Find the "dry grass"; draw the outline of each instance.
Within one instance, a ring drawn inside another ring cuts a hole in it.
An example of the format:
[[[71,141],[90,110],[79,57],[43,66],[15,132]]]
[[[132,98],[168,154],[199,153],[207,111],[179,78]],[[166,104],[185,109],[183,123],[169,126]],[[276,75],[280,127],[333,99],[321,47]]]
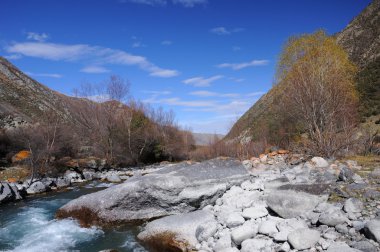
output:
[[[361,170],[356,172],[358,174],[363,177],[365,177],[376,168],[380,168],[380,156],[376,155],[369,155],[365,156],[359,155],[355,155],[357,156],[350,156],[346,158],[343,160],[341,161],[348,160],[353,160],[357,162],[362,168]]]
[[[184,241],[179,241],[177,238],[175,233],[166,231],[168,232],[166,232],[160,233],[143,241],[143,242],[149,249],[149,251],[158,252],[190,252],[193,250],[189,250],[189,244],[188,244]]]
[[[10,182],[23,181],[29,177],[30,175],[30,171],[28,168],[20,166],[16,166],[18,167],[14,167],[3,169],[5,170],[0,171],[0,181],[8,181]]]

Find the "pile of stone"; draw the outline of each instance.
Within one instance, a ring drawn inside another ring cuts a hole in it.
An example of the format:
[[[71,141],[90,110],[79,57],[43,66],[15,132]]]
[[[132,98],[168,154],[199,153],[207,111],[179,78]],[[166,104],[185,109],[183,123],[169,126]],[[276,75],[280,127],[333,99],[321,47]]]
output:
[[[176,247],[184,251],[246,252],[281,251],[321,251],[338,252],[363,251],[370,252],[380,251],[380,198],[376,195],[366,195],[366,190],[379,191],[378,181],[374,180],[378,171],[376,170],[367,178],[362,178],[354,172],[361,168],[354,162],[330,162],[320,157],[315,157],[306,162],[298,157],[291,156],[286,153],[282,155],[264,155],[259,158],[243,161],[244,165],[251,174],[250,178],[239,185],[232,187],[216,200],[214,204],[210,204],[197,211],[165,217],[148,223],[137,237],[149,247],[158,251],[172,247]],[[298,164],[293,166],[291,162]]]

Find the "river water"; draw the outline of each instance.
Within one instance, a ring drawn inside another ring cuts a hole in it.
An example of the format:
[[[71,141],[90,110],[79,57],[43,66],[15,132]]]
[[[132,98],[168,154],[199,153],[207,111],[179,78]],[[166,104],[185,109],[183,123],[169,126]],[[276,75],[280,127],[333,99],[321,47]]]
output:
[[[29,198],[25,200],[0,206],[0,251],[29,252],[42,252],[69,251],[94,252],[105,249],[115,249],[121,252],[141,252],[146,251],[136,240],[136,236],[140,228],[131,226],[105,230],[96,227],[88,228],[80,227],[76,221],[71,219],[56,220],[54,217],[56,210],[69,201],[82,195],[101,190],[113,185],[95,182],[86,185],[78,186],[63,192],[55,192]]]

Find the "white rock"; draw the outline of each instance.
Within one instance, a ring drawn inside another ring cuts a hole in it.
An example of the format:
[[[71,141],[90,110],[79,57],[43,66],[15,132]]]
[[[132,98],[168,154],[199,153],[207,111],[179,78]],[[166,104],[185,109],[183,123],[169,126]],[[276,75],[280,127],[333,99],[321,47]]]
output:
[[[329,165],[329,164],[324,158],[320,157],[313,157],[311,160],[315,167],[317,168],[321,168],[328,167]]]
[[[108,182],[115,183],[120,183],[122,181],[118,174],[114,173],[112,173],[108,175],[107,176],[106,178]]]
[[[273,220],[267,220],[262,222],[261,222],[259,226],[258,232],[261,234],[269,235],[269,236],[273,235],[273,234],[278,232],[278,230],[276,226],[277,225],[277,221]]]
[[[242,213],[242,216],[247,219],[255,219],[267,216],[268,214],[268,212],[265,206],[259,205],[244,209]]]
[[[298,229],[296,230],[291,232],[288,236],[288,241],[294,249],[303,250],[308,249],[312,247],[319,241],[320,237],[320,232],[316,230],[306,229]]]
[[[336,242],[332,244],[331,244],[327,250],[327,252],[360,252],[362,251],[349,247],[346,243],[342,242]]]
[[[242,242],[241,247],[242,247],[240,251],[243,252],[250,252],[259,251],[263,249],[268,248],[273,244],[273,241],[270,239],[266,237],[257,237],[255,238],[246,240]]]
[[[235,227],[240,225],[244,223],[245,221],[246,220],[242,217],[241,213],[236,212],[232,212],[228,217],[226,221],[226,225],[231,228],[231,227]]]
[[[196,230],[196,236],[198,241],[200,242],[205,241],[211,237],[217,232],[218,226],[217,224],[219,224],[214,220],[210,221],[208,221],[199,225]]]
[[[290,247],[289,243],[285,242],[286,243],[283,243],[281,247],[279,249],[280,252],[286,252],[290,251],[291,247]]]
[[[258,225],[250,222],[246,222],[241,226],[236,228],[231,232],[232,240],[233,240],[235,244],[240,245],[242,241],[252,238],[257,234],[258,230]]]
[[[354,198],[350,198],[346,200],[344,204],[344,211],[348,213],[358,213],[362,211],[364,207],[362,202],[358,199]]]
[[[232,244],[231,236],[229,232],[224,232],[216,242],[214,248],[213,248],[215,252],[221,252],[231,248],[231,242]]]

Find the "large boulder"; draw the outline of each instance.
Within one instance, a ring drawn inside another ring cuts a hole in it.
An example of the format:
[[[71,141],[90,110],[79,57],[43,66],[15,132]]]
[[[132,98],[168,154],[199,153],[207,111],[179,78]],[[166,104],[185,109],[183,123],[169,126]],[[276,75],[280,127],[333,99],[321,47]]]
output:
[[[380,242],[380,220],[378,219],[374,219],[368,222],[367,223],[364,228],[364,232],[367,237],[374,240],[378,242]]]
[[[271,192],[268,196],[266,201],[269,208],[280,216],[284,218],[292,218],[296,217],[301,216],[313,210],[319,203],[327,201],[327,195],[315,195],[304,192],[292,190],[276,190]]]
[[[306,228],[304,229],[298,229],[289,233],[288,237],[288,241],[292,247],[298,250],[303,250],[308,249],[312,247],[319,241],[320,237],[320,232],[316,230]]]
[[[0,204],[16,200],[22,199],[22,198],[19,193],[17,187],[12,184],[11,184],[4,182],[0,182]]]
[[[144,231],[138,234],[138,238],[152,250],[149,251],[193,251],[198,243],[197,236],[199,237],[204,229],[206,223],[214,223],[215,221],[213,214],[206,211],[199,210],[190,213],[168,216],[148,223],[144,229]]]
[[[27,187],[27,194],[36,194],[43,193],[51,189],[47,186],[47,185],[40,181],[35,181]]]
[[[175,165],[169,165],[159,170],[146,175],[133,177],[126,182],[98,192],[86,195],[71,201],[58,210],[57,217],[60,218],[72,217],[76,218],[84,225],[90,225],[94,224],[105,225],[112,223],[132,222],[137,221],[160,217],[168,215],[190,212],[214,203],[224,192],[234,185],[238,185],[249,178],[249,174],[239,161],[231,159],[214,159],[202,163],[194,164],[182,163]]]

